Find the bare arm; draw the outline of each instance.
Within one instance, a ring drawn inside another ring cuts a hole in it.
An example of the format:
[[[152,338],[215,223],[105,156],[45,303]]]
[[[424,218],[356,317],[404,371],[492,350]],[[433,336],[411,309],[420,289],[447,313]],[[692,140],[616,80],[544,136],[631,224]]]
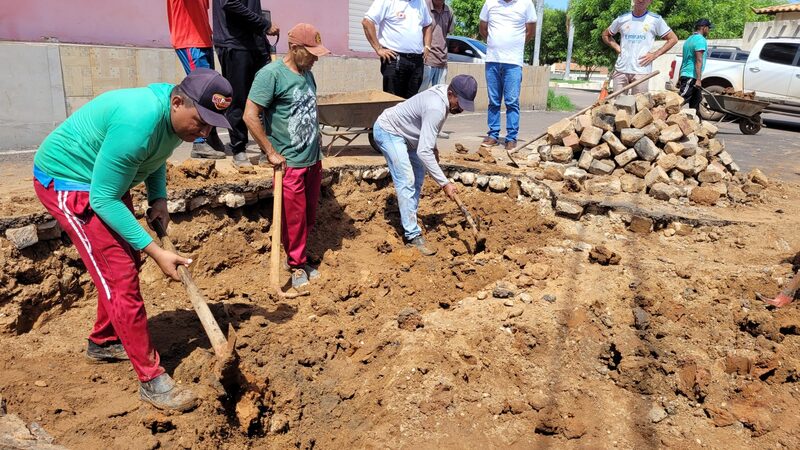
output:
[[[425,58],[429,51],[432,41],[432,34],[433,26],[429,25],[423,28],[423,37],[424,51],[423,51]]]
[[[608,28],[603,31],[602,36],[602,40],[605,44],[611,48],[618,54],[622,51],[620,46],[613,37],[611,32]]]
[[[651,63],[660,56],[668,51],[678,42],[678,38],[673,31],[669,31],[664,37],[667,41],[662,47],[657,50],[653,52],[649,52],[645,55],[641,57],[639,61],[641,65],[645,66]]]
[[[531,41],[534,37],[535,35],[536,25],[535,21],[531,23],[527,23],[526,26],[526,34],[525,41],[526,43]]]
[[[383,62],[388,62],[398,57],[392,49],[383,48],[378,39],[377,32],[375,24],[369,19],[365,17],[362,21],[362,25],[366,37],[370,45]]]
[[[702,60],[704,51],[695,51],[694,71],[695,75],[695,81],[696,79],[695,86],[701,86],[702,66]]]
[[[246,103],[243,119],[250,133],[263,153],[266,154],[269,161],[273,166],[281,166],[281,170],[285,170],[285,158],[276,151],[267,137],[259,116],[263,111],[263,107],[249,99]]]
[[[488,39],[488,22],[484,21],[480,21],[479,26],[479,32],[480,36],[484,39]]]

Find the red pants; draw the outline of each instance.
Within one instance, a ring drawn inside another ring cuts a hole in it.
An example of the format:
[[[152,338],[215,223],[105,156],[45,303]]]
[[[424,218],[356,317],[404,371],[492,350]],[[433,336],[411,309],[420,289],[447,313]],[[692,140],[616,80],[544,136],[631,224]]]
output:
[[[315,165],[304,168],[286,168],[283,180],[283,206],[282,243],[287,256],[287,262],[290,267],[298,267],[307,263],[306,245],[308,234],[315,224],[320,193],[322,174],[322,163],[318,161]]]
[[[92,211],[89,204],[89,192],[75,191],[55,191],[52,184],[47,188],[34,178],[35,191],[41,202],[72,240],[93,280],[98,292],[97,318],[89,338],[93,343],[121,342],[141,382],[146,382],[164,373],[159,356],[150,341],[146,313],[139,287],[138,271],[141,264],[139,252],[134,249],[96,215]],[[122,199],[133,212],[130,194],[126,194]]]

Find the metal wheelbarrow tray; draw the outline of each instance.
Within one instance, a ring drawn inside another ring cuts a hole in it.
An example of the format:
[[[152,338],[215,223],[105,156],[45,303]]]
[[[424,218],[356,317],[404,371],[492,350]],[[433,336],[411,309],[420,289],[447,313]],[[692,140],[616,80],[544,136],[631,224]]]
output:
[[[725,120],[726,116],[732,116],[739,124],[740,131],[746,135],[754,135],[759,132],[762,127],[762,122],[761,113],[769,104],[768,102],[746,99],[729,95],[717,94],[702,89],[703,97],[710,110],[726,114],[719,121]]]
[[[369,142],[375,151],[380,152],[372,134],[372,127],[379,116],[386,109],[405,100],[395,95],[375,90],[366,90],[347,93],[341,93],[322,95],[318,96],[317,101],[321,134],[331,138],[330,142],[325,146],[326,156],[336,156],[346,148],[359,136],[363,134],[368,134]],[[331,155],[331,149],[336,140],[343,140],[345,143],[335,154]]]

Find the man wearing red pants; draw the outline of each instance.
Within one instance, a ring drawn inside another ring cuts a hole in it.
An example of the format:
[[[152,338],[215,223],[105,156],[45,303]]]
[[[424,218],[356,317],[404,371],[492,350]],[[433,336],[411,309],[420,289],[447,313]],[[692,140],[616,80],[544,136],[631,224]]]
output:
[[[197,398],[193,392],[177,385],[161,366],[159,356],[150,340],[145,309],[139,286],[140,249],[148,254],[166,275],[178,280],[177,267],[192,262],[159,247],[134,217],[129,189],[145,182],[151,211],[149,220],[159,220],[165,229],[169,221],[166,203],[166,161],[181,141],[191,142],[200,137],[207,137],[211,127],[229,127],[222,113],[230,103],[231,86],[223,77],[213,70],[200,68],[193,71],[177,86],[169,84],[153,84],[143,88],[115,90],[102,94],[79,109],[50,134],[40,146],[34,159],[34,187],[40,200],[69,236],[79,253],[98,291],[97,319],[88,340],[87,357],[98,362],[129,359],[140,381],[140,397],[158,408],[185,411],[197,406]]]
[[[282,60],[265,66],[257,73],[249,94],[244,115],[244,120],[252,136],[276,170],[285,170],[283,182],[283,211],[282,242],[287,255],[287,262],[292,273],[292,287],[297,288],[320,276],[318,271],[307,263],[306,245],[308,234],[315,224],[321,183],[321,151],[316,99],[316,85],[311,69],[318,58],[329,53],[322,43],[319,32],[312,25],[300,23],[288,32],[289,50]],[[263,113],[266,130],[259,117]]]

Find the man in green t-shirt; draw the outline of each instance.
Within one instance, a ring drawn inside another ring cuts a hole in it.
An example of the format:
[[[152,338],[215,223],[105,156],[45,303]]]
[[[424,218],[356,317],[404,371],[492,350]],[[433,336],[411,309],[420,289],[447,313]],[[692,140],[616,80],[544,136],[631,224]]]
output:
[[[284,170],[283,185],[283,208],[282,243],[287,255],[287,262],[292,273],[292,286],[298,288],[319,276],[319,272],[308,264],[306,245],[308,234],[315,224],[322,177],[321,151],[316,98],[316,83],[310,70],[319,57],[330,53],[322,44],[319,32],[312,25],[301,23],[292,28],[288,33],[289,51],[280,61],[267,65],[257,73],[249,94],[243,120],[269,162],[278,170]],[[263,125],[260,117],[263,113]]]
[[[702,97],[700,88],[702,73],[704,69],[707,55],[707,37],[713,25],[708,19],[699,19],[695,25],[695,31],[684,43],[682,55],[682,62],[679,77],[678,85],[679,93],[685,100],[690,108],[698,109]]]
[[[212,127],[231,127],[222,112],[231,104],[232,89],[227,80],[211,69],[198,68],[186,76],[179,86],[161,83],[141,88],[113,90],[98,96],[72,114],[43,141],[34,158],[33,182],[36,195],[73,242],[97,289],[98,294],[97,317],[88,341],[86,356],[97,363],[130,360],[140,382],[139,397],[161,409],[185,411],[197,406],[197,397],[192,391],[176,384],[160,364],[160,358],[150,339],[145,308],[139,285],[140,251],[144,251],[167,276],[179,281],[177,267],[192,261],[160,247],[135,219],[129,189],[144,182],[150,207],[148,221],[159,221],[165,230],[169,221],[166,199],[166,161],[180,143],[208,136]]]

